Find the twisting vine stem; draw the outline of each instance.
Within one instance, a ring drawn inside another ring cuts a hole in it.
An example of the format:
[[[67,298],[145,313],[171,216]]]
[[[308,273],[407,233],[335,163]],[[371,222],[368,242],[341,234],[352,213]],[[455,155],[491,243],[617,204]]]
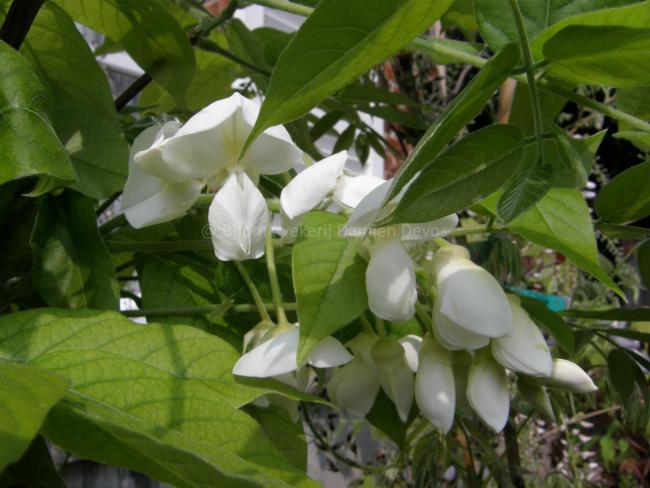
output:
[[[525,72],[528,83],[530,100],[533,117],[535,136],[538,150],[537,161],[540,162],[542,158],[543,144],[543,123],[541,107],[535,76],[535,71],[534,62],[527,33],[525,27],[523,19],[523,15],[519,5],[518,0],[510,0],[511,8],[513,13],[518,34],[520,40],[521,50],[525,66]]]

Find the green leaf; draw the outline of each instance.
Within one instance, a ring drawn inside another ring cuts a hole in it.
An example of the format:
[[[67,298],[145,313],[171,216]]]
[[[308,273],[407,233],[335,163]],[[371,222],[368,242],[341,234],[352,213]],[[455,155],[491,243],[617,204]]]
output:
[[[53,129],[48,114],[49,94],[27,60],[7,44],[0,40],[0,149],[3,155],[0,167],[0,184],[19,178],[36,175],[48,175],[66,182],[74,182],[77,177],[68,157]]]
[[[430,1],[426,0],[387,0],[369,3],[364,0],[322,0],[293,37],[275,65],[263,105],[255,126],[249,137],[250,142],[266,128],[293,120],[308,112],[329,96],[394,53],[425,30],[447,10],[453,0]]]
[[[524,18],[524,25],[528,34],[528,38],[532,39],[550,26],[566,18],[601,9],[629,4],[639,0],[592,0],[588,1],[576,0],[550,0],[546,1],[528,0],[518,1]],[[509,42],[518,42],[519,38],[511,9],[510,0],[475,0],[475,7],[477,20],[482,37],[495,49],[499,49]]]
[[[521,162],[523,135],[519,128],[509,125],[492,125],[467,135],[426,165],[410,185],[399,202],[394,212],[378,224],[427,222],[450,214],[471,206],[503,185],[513,174]]]
[[[601,332],[610,335],[636,340],[641,342],[650,343],[650,333],[648,333],[632,329],[609,328],[605,327],[592,327],[586,330],[593,330]]]
[[[195,57],[196,71],[187,89],[185,100],[185,105],[188,110],[197,111],[215,101],[229,96],[232,92],[231,86],[233,81],[241,75],[241,69],[233,62],[218,54],[197,48],[194,52]],[[177,106],[172,97],[156,82],[152,82],[143,91],[139,99],[139,106],[146,106],[155,105],[158,111],[163,112],[170,111]],[[217,34],[212,34],[210,38],[214,38]]]
[[[620,239],[637,239],[635,240],[643,239],[650,236],[650,229],[636,226],[602,223],[598,223],[597,226],[598,230],[602,232],[608,236]]]
[[[646,28],[631,28],[619,26],[592,26],[574,25],[568,26],[558,32],[545,43],[543,49],[544,58],[548,63],[546,68],[549,74],[561,79],[580,84],[604,84],[616,87],[630,87],[650,83],[650,70],[646,65],[647,54],[650,49],[650,19]]]
[[[647,289],[650,289],[650,239],[645,241],[639,245],[636,251],[639,270],[642,280]]]
[[[540,326],[554,337],[558,344],[570,357],[575,353],[575,334],[571,328],[562,318],[562,316],[552,311],[544,304],[536,300],[521,297],[521,301],[523,306],[533,319]]]
[[[59,401],[67,389],[66,381],[51,373],[5,360],[0,360],[0,473],[8,465],[19,460],[27,449],[39,430],[50,408]]]
[[[607,358],[609,379],[612,385],[623,403],[625,420],[630,423],[636,428],[643,428],[647,423],[650,418],[650,389],[646,378],[642,371],[628,352],[622,349],[614,349],[609,354]]]
[[[420,140],[417,145],[404,162],[396,175],[387,199],[392,199],[412,179],[415,174],[432,161],[459,132],[483,109],[485,104],[495,91],[508,76],[514,68],[519,59],[519,50],[516,45],[509,45],[490,60],[436,120]]]
[[[585,201],[580,191],[572,189],[552,188],[537,205],[518,217],[508,224],[508,229],[517,234],[536,243],[561,252],[579,268],[589,273],[624,298],[624,294],[608,275],[605,270],[601,267],[590,213]],[[481,203],[489,210],[494,212],[498,195],[493,195]]]
[[[144,2],[140,0],[103,0],[99,2],[88,2],[84,0],[56,0],[74,19],[96,31],[101,32],[114,41],[122,45],[139,66],[171,94],[179,105],[183,107],[185,93],[193,78],[195,67],[193,50],[186,35],[173,15],[169,13],[164,3],[154,0]]]
[[[428,38],[422,36],[409,48],[414,48],[418,52],[425,54],[438,64],[454,64],[458,63],[458,59],[454,56],[444,54],[440,52],[442,48],[452,50],[452,52],[462,53],[477,56],[482,52],[485,47],[484,45],[444,38]],[[431,41],[435,41],[437,49],[433,49],[429,47]],[[427,42],[416,42],[423,38],[427,38]]]
[[[153,477],[180,486],[248,486],[245,480],[254,480],[258,486],[316,486],[289,464],[265,436],[256,422],[236,408],[269,391],[244,387],[234,382],[230,369],[239,355],[233,348],[221,340],[195,328],[175,325],[135,324],[116,313],[81,310],[36,309],[0,317],[0,357],[55,372],[70,381],[71,387],[65,397],[67,401],[52,412],[43,432],[56,443],[80,456],[121,465],[144,472]]]
[[[52,94],[51,120],[57,133],[68,152],[79,179],[73,187],[86,195],[96,199],[106,198],[121,190],[126,180],[129,148],[122,134],[106,75],[96,62],[92,52],[68,15],[59,6],[48,2],[40,10],[20,51],[32,62],[36,71],[47,84]],[[8,8],[10,1],[2,1],[3,7]]]
[[[284,455],[287,460],[298,469],[304,472],[307,472],[307,447],[302,422],[294,422],[285,410],[277,406],[272,405],[265,408],[249,406],[246,410],[260,425],[267,436]]]
[[[367,307],[367,296],[365,282],[365,274],[366,264],[358,253],[359,240],[339,237],[339,231],[345,223],[345,217],[322,212],[311,212],[304,217],[301,223],[300,236],[293,248],[292,260],[293,282],[296,293],[298,318],[300,325],[300,344],[298,354],[298,363],[302,364],[317,343],[323,338],[337,331],[357,318]]]
[[[505,223],[509,222],[516,217],[530,208],[543,198],[543,197],[549,190],[551,186],[553,175],[553,170],[551,164],[539,163],[529,169],[519,173],[515,177],[506,187],[497,205],[497,214],[501,220]]]
[[[615,223],[623,223],[638,220],[650,214],[650,191],[648,191],[648,183],[650,179],[650,161],[633,166],[622,172],[602,188],[595,201],[595,209],[599,216],[604,220]]]
[[[546,42],[563,29],[570,26],[587,26],[603,28],[605,33],[611,27],[622,27],[634,29],[647,29],[650,25],[650,1],[639,2],[635,0],[611,1],[604,0],[601,5],[595,9],[588,3],[575,0],[576,4],[581,3],[585,6],[573,12],[544,30],[532,40],[531,47],[536,58],[541,59]],[[565,46],[568,50],[572,46]]]
[[[344,88],[341,92],[336,96],[345,102],[366,104],[369,103],[380,103],[394,105],[402,105],[415,107],[419,104],[400,92],[392,92],[374,85],[354,83]]]
[[[63,480],[62,480],[49,452],[48,447],[43,437],[39,435],[33,439],[29,447],[18,462],[10,465],[0,475],[0,486],[15,488],[27,487],[50,488],[67,488]]]
[[[349,125],[340,135],[337,139],[332,152],[336,153],[343,150],[347,150],[352,145],[356,131],[356,127],[353,125]]]
[[[366,417],[367,421],[376,428],[385,434],[401,448],[404,447],[408,428],[414,417],[412,412],[406,424],[401,422],[396,408],[394,404],[388,397],[382,389],[380,389],[372,408]]]
[[[646,132],[630,130],[631,131],[620,131],[613,134],[613,138],[624,139],[630,142],[643,151],[650,151],[650,133]]]
[[[599,310],[588,310],[570,309],[562,312],[562,314],[569,317],[595,319],[599,320],[612,321],[650,321],[650,307],[640,307],[638,308],[615,308]]]
[[[44,301],[51,306],[78,308],[94,308],[117,309],[119,302],[119,289],[111,256],[97,229],[93,201],[73,191],[67,190],[60,197],[48,196],[43,201],[37,215],[30,241],[34,260],[32,275],[34,286]]]
[[[328,132],[333,129],[334,125],[344,116],[344,113],[340,111],[331,111],[324,115],[314,123],[310,131],[310,137],[315,141],[317,140]]]

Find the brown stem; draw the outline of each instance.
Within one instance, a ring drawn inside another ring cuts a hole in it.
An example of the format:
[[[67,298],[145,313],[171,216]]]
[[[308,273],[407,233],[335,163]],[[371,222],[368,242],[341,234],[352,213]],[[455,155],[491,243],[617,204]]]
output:
[[[512,419],[509,419],[505,427],[504,431],[506,454],[508,462],[508,469],[511,480],[513,484],[516,488],[525,488],[525,482],[522,475],[522,471],[517,436],[517,429]]]
[[[0,31],[0,39],[4,41],[15,49],[19,50],[37,14],[45,0],[14,0],[11,5]]]
[[[128,103],[132,99],[149,84],[152,80],[151,76],[147,73],[145,73],[139,77],[118,96],[115,101],[115,107],[118,112],[124,108]]]

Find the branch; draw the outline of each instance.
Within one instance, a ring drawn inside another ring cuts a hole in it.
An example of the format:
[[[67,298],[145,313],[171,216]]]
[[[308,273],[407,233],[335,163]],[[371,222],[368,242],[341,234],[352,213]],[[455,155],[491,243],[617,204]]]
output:
[[[0,31],[0,39],[4,41],[15,49],[19,50],[37,14],[45,0],[14,0],[11,5]]]

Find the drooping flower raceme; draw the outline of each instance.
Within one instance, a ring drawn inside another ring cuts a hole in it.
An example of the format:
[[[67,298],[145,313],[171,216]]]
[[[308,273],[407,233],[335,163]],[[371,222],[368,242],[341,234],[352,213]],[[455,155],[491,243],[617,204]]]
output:
[[[366,283],[370,310],[380,318],[393,321],[407,320],[414,316],[417,294],[414,265],[405,245],[410,242],[430,240],[443,235],[457,225],[458,219],[456,215],[452,215],[421,224],[402,224],[370,230],[370,225],[376,219],[392,182],[388,180],[376,188],[361,200],[351,215],[343,230],[344,235],[361,237],[368,236],[368,249],[370,257],[366,274]],[[399,201],[400,195],[387,207]]]
[[[211,185],[221,185],[209,209],[209,221],[216,257],[222,260],[241,260],[258,258],[264,253],[264,236],[269,223],[269,211],[263,196],[256,185],[260,175],[280,174],[302,162],[302,152],[295,146],[286,130],[280,126],[269,128],[258,137],[242,156],[242,150],[259,114],[259,105],[235,93],[229,98],[215,102],[194,115],[181,128],[159,132],[149,144],[138,145],[132,159],[133,175],[127,209],[135,203],[146,201],[147,194],[139,189],[153,187],[146,179],[168,184],[165,203],[172,198],[167,194],[173,190],[177,196],[180,191],[175,185],[199,181]],[[132,221],[141,226],[171,220],[183,214],[191,206],[186,204],[191,200],[186,192],[187,198],[174,197],[184,203],[173,206],[175,211],[165,211],[162,205],[156,213],[157,200],[150,202],[146,211],[159,217]]]

